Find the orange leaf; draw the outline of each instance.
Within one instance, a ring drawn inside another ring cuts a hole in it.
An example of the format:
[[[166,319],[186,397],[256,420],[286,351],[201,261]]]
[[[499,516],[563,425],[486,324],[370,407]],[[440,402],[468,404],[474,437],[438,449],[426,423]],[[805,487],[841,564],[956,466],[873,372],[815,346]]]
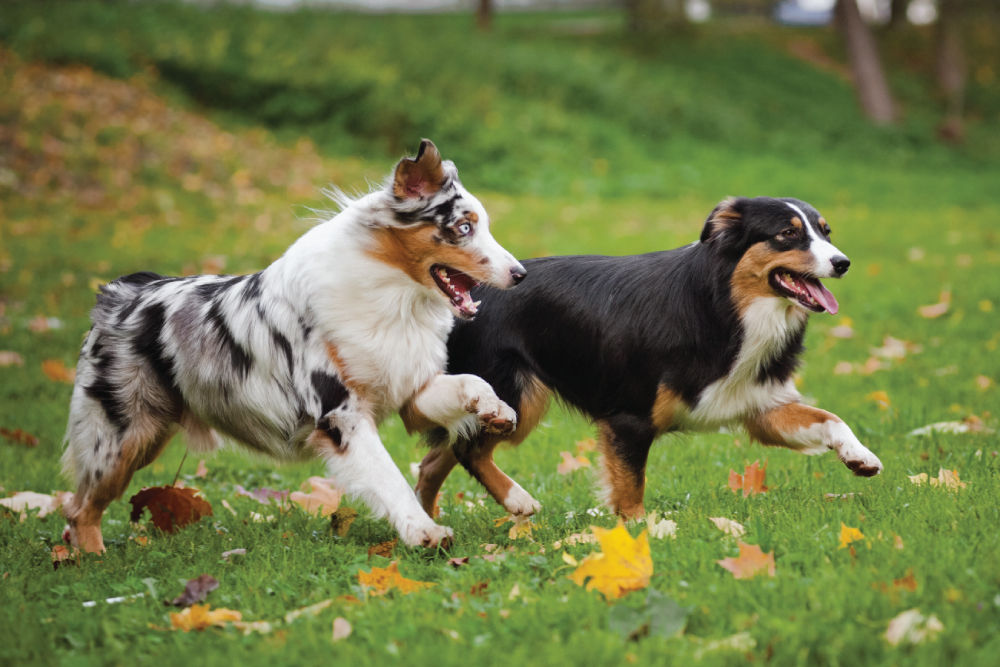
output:
[[[72,384],[75,379],[75,369],[67,368],[62,360],[58,359],[50,359],[42,362],[42,371],[50,380]]]
[[[744,499],[750,495],[762,493],[767,491],[768,487],[764,485],[766,473],[766,461],[763,466],[759,466],[759,462],[755,461],[754,463],[745,467],[745,473],[741,475],[732,470],[730,472],[728,485],[730,489],[737,493],[742,490]]]
[[[312,488],[310,493],[299,491],[292,492],[289,496],[290,500],[300,505],[307,513],[324,517],[330,516],[336,512],[342,497],[342,493],[331,486],[329,480],[314,475],[304,484],[302,488]]]
[[[393,551],[397,544],[398,539],[393,539],[393,540],[382,542],[368,548],[368,555],[369,559],[374,555],[385,557],[387,558],[391,556]]]
[[[0,436],[14,443],[23,445],[27,447],[36,447],[39,443],[39,439],[35,436],[20,429],[11,430],[4,428],[0,428]]]
[[[747,579],[766,572],[768,576],[774,577],[776,568],[773,551],[766,554],[756,545],[749,545],[739,541],[739,556],[735,558],[728,558],[717,561],[720,566],[731,572],[736,579]]]
[[[385,568],[374,567],[370,572],[359,571],[358,580],[361,585],[370,589],[369,595],[378,596],[386,594],[392,590],[397,590],[404,594],[409,594],[436,585],[435,583],[418,581],[405,578],[399,573],[397,562],[393,561]]]
[[[617,527],[610,530],[592,526],[593,532],[600,544],[602,551],[593,553],[586,557],[569,577],[573,581],[589,590],[596,589],[610,599],[616,599],[631,591],[639,590],[648,586],[653,572],[653,565],[650,552],[648,532],[644,531],[636,538],[632,538],[621,521]]]
[[[581,468],[590,467],[591,463],[585,456],[579,455],[574,457],[569,451],[561,451],[562,462],[557,465],[557,472],[562,475],[566,475]]]
[[[134,522],[138,521],[144,508],[148,508],[154,525],[166,532],[171,533],[188,524],[196,522],[204,516],[213,515],[212,506],[205,500],[197,495],[199,490],[191,487],[183,488],[173,486],[145,487],[129,499],[133,509],[129,518]]]
[[[187,632],[193,630],[201,630],[213,626],[222,626],[227,623],[242,620],[242,615],[239,611],[223,608],[211,610],[209,604],[201,605],[195,604],[179,612],[170,614],[172,628]]]
[[[71,564],[76,564],[76,559],[79,555],[79,551],[75,549],[71,552],[65,545],[57,544],[51,549],[51,558],[54,569],[57,569],[67,561]]]

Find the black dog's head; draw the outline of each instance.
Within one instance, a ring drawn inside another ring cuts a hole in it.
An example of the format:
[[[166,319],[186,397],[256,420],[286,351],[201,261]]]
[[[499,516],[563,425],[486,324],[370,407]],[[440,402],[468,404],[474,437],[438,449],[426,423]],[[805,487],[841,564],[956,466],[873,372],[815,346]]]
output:
[[[839,307],[835,298],[820,282],[820,278],[841,277],[850,265],[849,259],[830,242],[830,227],[821,215],[808,203],[796,199],[759,197],[728,199],[720,203],[709,216],[702,231],[701,242],[735,263],[731,282],[734,301],[741,310],[758,297],[783,297],[809,311],[836,313]]]

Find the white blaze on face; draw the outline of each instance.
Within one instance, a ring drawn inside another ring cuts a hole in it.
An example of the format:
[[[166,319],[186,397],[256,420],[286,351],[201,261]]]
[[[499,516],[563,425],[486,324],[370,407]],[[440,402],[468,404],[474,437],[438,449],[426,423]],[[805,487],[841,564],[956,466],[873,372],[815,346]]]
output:
[[[817,277],[836,277],[832,260],[837,257],[845,257],[843,253],[831,243],[820,236],[809,219],[800,208],[789,202],[785,203],[800,217],[810,239],[810,251],[814,258],[814,264],[813,271]]]
[[[477,253],[488,261],[487,267],[492,277],[491,284],[497,287],[505,288],[513,285],[512,274],[517,273],[525,273],[524,267],[517,261],[515,257],[497,242],[491,234],[488,215],[481,203],[469,193],[459,186],[460,191],[469,204],[469,208],[478,216],[478,223],[476,231],[467,247]]]

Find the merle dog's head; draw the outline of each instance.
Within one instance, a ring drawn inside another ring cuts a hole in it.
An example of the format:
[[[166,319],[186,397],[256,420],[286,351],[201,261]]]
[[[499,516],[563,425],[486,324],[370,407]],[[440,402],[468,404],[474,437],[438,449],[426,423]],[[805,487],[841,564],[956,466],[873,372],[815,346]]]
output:
[[[734,301],[741,309],[759,297],[784,297],[807,311],[836,313],[839,307],[836,299],[821,282],[820,278],[840,278],[848,269],[850,260],[830,242],[830,227],[817,210],[807,203],[796,199],[760,197],[728,199],[719,204],[707,218],[700,240],[735,264],[731,282]]]
[[[378,227],[373,252],[376,257],[403,270],[411,279],[444,296],[458,316],[468,318],[475,315],[478,305],[472,301],[470,291],[478,282],[505,289],[516,284],[525,276],[525,268],[491,236],[488,215],[480,202],[462,186],[454,163],[443,160],[433,141],[423,139],[416,157],[400,159],[386,188],[392,220]]]

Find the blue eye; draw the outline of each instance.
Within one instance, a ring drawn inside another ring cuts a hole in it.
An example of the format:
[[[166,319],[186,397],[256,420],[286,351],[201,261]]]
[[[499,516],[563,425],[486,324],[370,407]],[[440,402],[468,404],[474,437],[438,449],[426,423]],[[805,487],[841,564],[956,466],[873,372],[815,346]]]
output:
[[[457,228],[458,233],[463,236],[467,235],[471,232],[472,228],[469,223],[460,223]]]

